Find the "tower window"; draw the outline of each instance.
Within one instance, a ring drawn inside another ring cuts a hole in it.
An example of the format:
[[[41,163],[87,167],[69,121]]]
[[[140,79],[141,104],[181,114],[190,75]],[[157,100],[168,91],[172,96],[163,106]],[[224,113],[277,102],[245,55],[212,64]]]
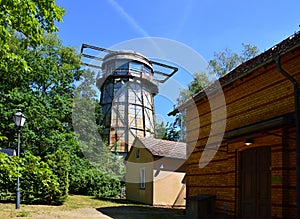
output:
[[[141,72],[142,70],[142,66],[144,66],[140,63],[135,61],[131,61],[133,62],[130,62],[130,69],[132,70]]]
[[[122,62],[119,61],[115,64],[117,64],[116,74],[121,75],[127,75],[128,73],[129,64],[126,60],[126,62],[122,61]]]

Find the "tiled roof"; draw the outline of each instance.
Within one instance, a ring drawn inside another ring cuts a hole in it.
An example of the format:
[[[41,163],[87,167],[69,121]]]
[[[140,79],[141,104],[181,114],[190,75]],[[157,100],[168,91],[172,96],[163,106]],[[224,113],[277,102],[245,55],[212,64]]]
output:
[[[155,156],[167,157],[171,158],[186,159],[186,143],[180,142],[171,141],[159,139],[156,139],[152,137],[138,137],[138,138],[145,147]]]

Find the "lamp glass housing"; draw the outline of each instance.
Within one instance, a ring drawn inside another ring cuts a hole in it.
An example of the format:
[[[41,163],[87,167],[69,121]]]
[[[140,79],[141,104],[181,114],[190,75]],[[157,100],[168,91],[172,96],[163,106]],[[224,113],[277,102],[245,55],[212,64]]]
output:
[[[26,118],[22,112],[20,108],[17,113],[15,113],[14,117],[13,115],[14,122],[17,127],[23,127],[26,120]]]

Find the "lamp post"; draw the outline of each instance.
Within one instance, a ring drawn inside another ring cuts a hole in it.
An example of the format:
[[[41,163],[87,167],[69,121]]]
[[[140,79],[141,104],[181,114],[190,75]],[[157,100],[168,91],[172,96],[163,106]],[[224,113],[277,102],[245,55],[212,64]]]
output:
[[[21,109],[18,109],[18,111],[13,117],[15,125],[18,127],[18,143],[17,152],[17,156],[20,157],[20,141],[21,129],[24,125],[26,118],[22,113]],[[20,187],[19,170],[19,166],[18,169],[17,183],[16,194],[16,209],[19,209],[20,207]]]

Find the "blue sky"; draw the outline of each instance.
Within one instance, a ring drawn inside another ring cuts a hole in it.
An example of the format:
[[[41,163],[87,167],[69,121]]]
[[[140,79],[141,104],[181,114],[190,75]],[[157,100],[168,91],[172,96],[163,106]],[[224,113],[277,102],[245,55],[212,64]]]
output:
[[[65,45],[70,45],[80,47],[82,43],[87,43],[104,47],[109,47],[119,42],[145,36],[169,38],[183,43],[193,48],[206,59],[213,59],[213,52],[228,48],[238,52],[241,48],[241,43],[249,43],[258,46],[262,51],[272,46],[278,42],[299,30],[300,20],[300,0],[294,0],[279,1],[273,0],[261,0],[243,1],[229,0],[225,1],[219,0],[153,0],[149,1],[137,0],[75,0],[77,1],[58,0],[57,4],[63,7],[67,10],[63,22],[59,24],[59,35]]]
[[[225,1],[219,0],[153,0],[149,1],[137,0],[78,0],[74,1],[62,0],[57,0],[57,4],[66,9],[66,13],[64,17],[63,22],[58,24],[59,30],[59,36],[65,45],[70,46],[75,46],[80,48],[82,43],[85,43],[107,48],[124,41],[142,37],[160,37],[178,41],[190,47],[203,56],[205,60],[209,60],[213,58],[213,53],[221,51],[228,48],[236,52],[240,52],[242,43],[250,44],[258,46],[261,52],[271,47],[295,32],[300,30],[300,15],[299,11],[300,7],[300,0],[294,0],[279,1],[273,0],[254,0],[250,1],[236,0],[229,0]]]

